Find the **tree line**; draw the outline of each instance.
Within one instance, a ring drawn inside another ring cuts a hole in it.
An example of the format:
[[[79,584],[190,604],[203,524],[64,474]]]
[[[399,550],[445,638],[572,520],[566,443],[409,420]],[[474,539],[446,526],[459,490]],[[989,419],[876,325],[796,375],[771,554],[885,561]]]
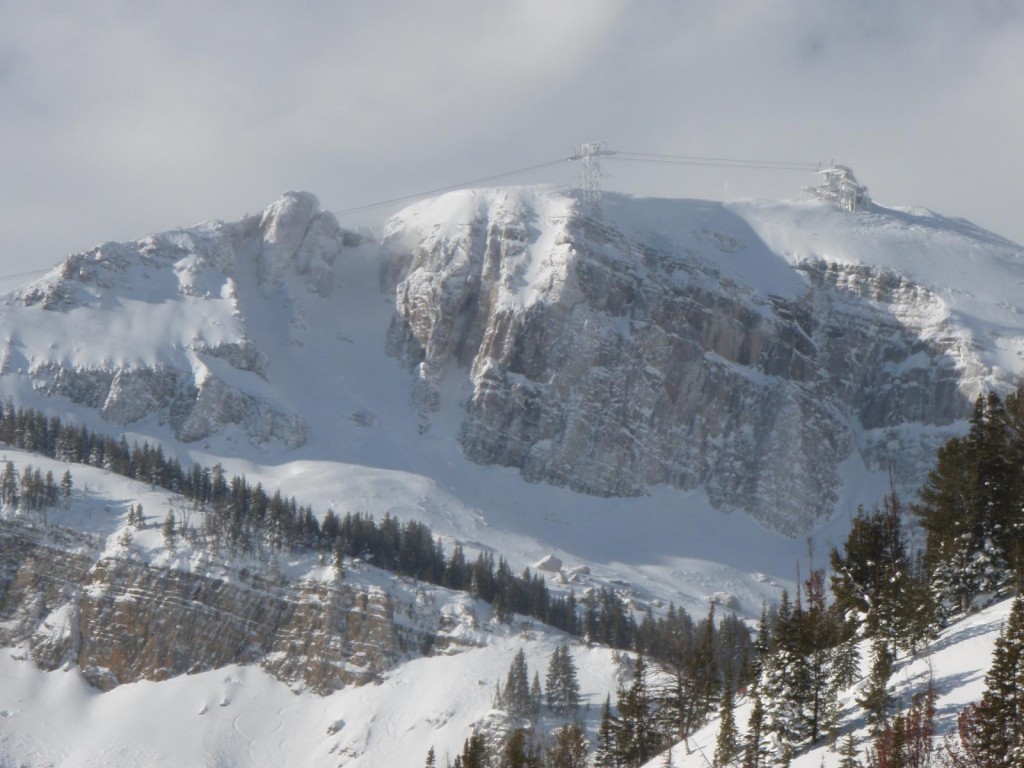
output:
[[[516,574],[504,558],[484,550],[471,560],[459,543],[449,553],[427,525],[414,520],[402,522],[389,514],[379,521],[367,514],[327,510],[321,517],[309,506],[248,481],[245,476],[228,476],[220,464],[210,468],[195,463],[186,468],[175,458],[166,456],[160,446],[111,438],[29,408],[17,407],[9,401],[0,407],[0,442],[65,462],[87,464],[173,492],[191,503],[163,521],[164,537],[171,544],[180,536],[202,536],[209,545],[249,553],[263,549],[316,551],[333,560],[341,573],[345,558],[357,558],[395,574],[468,593],[492,606],[498,621],[509,622],[515,614],[529,616],[586,641],[624,650],[634,650],[670,665],[682,687],[697,685],[685,675],[696,676],[698,666],[691,659],[699,645],[694,638],[708,634],[705,620],[697,623],[681,608],[670,607],[665,616],[655,618],[649,609],[638,624],[633,608],[618,591],[605,587],[591,589],[578,599],[572,590],[565,595],[552,595],[543,576],[526,569]],[[729,615],[710,635],[716,659],[725,660],[734,672],[728,683],[737,687],[749,662],[751,636],[740,619]],[[141,508],[131,508],[132,523],[139,528],[148,524]],[[693,723],[704,713],[700,707],[684,719]]]
[[[935,745],[935,693],[932,687],[910,702],[898,702],[890,682],[898,654],[918,654],[944,625],[1019,591],[1024,570],[1024,393],[1016,391],[1003,400],[995,392],[977,397],[967,434],[947,441],[937,452],[936,462],[909,513],[893,490],[871,511],[860,509],[842,546],[831,550],[831,600],[826,599],[823,570],[813,570],[792,601],[785,592],[774,616],[761,621],[749,694],[754,704],[744,739],[719,737],[720,765],[759,768],[786,766],[802,751],[827,739],[840,754],[842,768],[973,768],[1024,765],[1024,712],[1019,708],[1024,681],[1024,610],[1018,597],[1006,631],[1000,638],[982,702],[963,711],[957,734]],[[868,643],[867,675],[856,698],[871,728],[871,742],[859,751],[851,733],[842,739],[837,724],[837,694],[859,679],[859,643]],[[912,549],[907,525],[916,521],[926,533],[923,548]]]

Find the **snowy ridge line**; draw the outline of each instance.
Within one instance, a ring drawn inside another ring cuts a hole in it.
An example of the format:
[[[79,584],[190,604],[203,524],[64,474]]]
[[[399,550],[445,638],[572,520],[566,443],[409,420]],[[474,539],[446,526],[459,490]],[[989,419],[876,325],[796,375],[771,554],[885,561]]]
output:
[[[665,154],[605,149],[598,152],[599,156],[623,161],[741,168],[745,169],[811,171],[821,169],[821,163],[762,160]],[[570,156],[470,180],[343,209],[329,211],[335,215],[341,216],[404,202],[408,202],[435,195],[458,190],[565,163],[583,159],[583,155],[577,152]]]

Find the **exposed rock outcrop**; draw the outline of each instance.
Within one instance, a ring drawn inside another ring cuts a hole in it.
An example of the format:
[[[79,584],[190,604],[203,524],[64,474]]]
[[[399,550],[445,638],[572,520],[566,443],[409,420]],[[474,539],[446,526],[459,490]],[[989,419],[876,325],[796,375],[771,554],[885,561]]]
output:
[[[691,226],[660,222],[677,230],[667,237],[648,222],[636,227],[632,219],[650,215],[625,200],[606,212],[581,210],[572,200],[554,193],[515,191],[463,193],[456,221],[449,201],[443,222],[429,203],[400,215],[389,225],[381,284],[396,289],[396,315],[389,333],[389,352],[404,361],[417,378],[414,405],[428,418],[440,405],[440,381],[446,374],[469,377],[461,439],[464,453],[474,461],[518,467],[527,480],[548,482],[596,495],[637,495],[662,482],[690,490],[702,484],[717,507],[747,511],[770,527],[795,535],[833,512],[841,463],[857,453],[871,467],[893,466],[902,482],[920,483],[922,458],[935,446],[909,443],[899,429],[911,424],[948,427],[964,417],[985,369],[961,334],[942,331],[943,302],[926,288],[890,270],[813,255],[784,259],[772,252],[744,220],[721,205],[679,200],[669,214],[692,218]]]
[[[26,641],[33,660],[44,670],[75,663],[91,683],[104,691],[131,680],[157,680],[233,664],[258,664],[281,680],[324,694],[347,685],[371,682],[400,661],[461,642],[445,616],[414,596],[406,601],[381,588],[343,581],[290,581],[261,570],[213,570],[191,572],[150,566],[140,561],[102,555],[101,543],[86,535],[50,528],[35,528],[13,520],[0,521],[0,646],[14,646]]]
[[[293,291],[331,296],[334,278],[333,265],[340,252],[361,242],[361,236],[342,229],[332,215],[321,211],[315,195],[292,191],[262,213],[234,223],[216,222],[152,236],[134,243],[106,243],[68,258],[55,272],[15,294],[12,300],[24,307],[69,316],[56,338],[74,336],[74,344],[51,344],[49,349],[31,348],[12,337],[1,351],[3,372],[31,377],[32,389],[48,396],[59,396],[98,410],[104,419],[124,427],[151,416],[171,427],[177,437],[187,443],[207,438],[230,426],[240,427],[254,444],[275,442],[294,448],[306,440],[306,424],[293,407],[279,399],[265,381],[271,360],[251,339],[252,314],[282,305],[294,325],[303,322]],[[106,347],[106,355],[94,351]]]

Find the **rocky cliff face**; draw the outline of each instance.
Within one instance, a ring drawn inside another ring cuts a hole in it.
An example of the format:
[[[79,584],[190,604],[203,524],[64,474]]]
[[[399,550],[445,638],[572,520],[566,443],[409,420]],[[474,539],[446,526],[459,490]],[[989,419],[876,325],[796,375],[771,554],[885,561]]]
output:
[[[767,525],[793,535],[833,512],[841,464],[853,456],[878,469],[892,464],[902,482],[918,483],[933,445],[907,426],[946,429],[965,416],[987,370],[966,335],[952,328],[945,302],[929,289],[892,269],[816,253],[777,253],[733,210],[714,203],[615,200],[589,212],[554,192],[465,192],[445,203],[427,203],[395,217],[386,236],[382,286],[396,291],[396,315],[389,334],[389,350],[414,370],[425,429],[440,404],[440,383],[445,376],[466,376],[468,388],[461,438],[464,453],[474,461],[519,467],[524,477],[599,495],[635,495],[660,482],[691,490],[702,484],[717,507],[746,510]]]
[[[405,659],[458,643],[450,615],[431,604],[429,595],[412,585],[407,595],[345,580],[335,582],[289,581],[260,570],[205,568],[191,572],[150,566],[140,561],[103,555],[101,543],[90,536],[54,528],[35,528],[13,520],[0,521],[0,647],[25,645],[34,662],[48,670],[74,663],[91,683],[104,691],[129,681],[162,679],[233,664],[258,664],[280,679],[324,695],[345,685],[369,683]]]
[[[216,222],[153,236],[134,243],[107,243],[68,258],[54,273],[11,296],[5,314],[21,313],[9,326],[24,328],[25,324],[54,329],[48,338],[26,338],[24,332],[9,333],[0,351],[0,374],[29,377],[33,391],[97,409],[105,420],[124,427],[151,416],[171,428],[177,439],[193,443],[232,426],[257,444],[276,442],[294,448],[306,440],[306,425],[302,416],[267,385],[268,358],[253,339],[265,313],[277,313],[285,326],[276,330],[287,336],[288,324],[300,324],[295,294],[311,293],[324,299],[333,292],[333,263],[341,252],[361,242],[358,235],[341,229],[331,214],[320,211],[316,197],[308,193],[290,193],[258,215],[233,223]]]
[[[423,433],[441,408],[457,416],[462,452],[474,462],[518,467],[524,478],[596,495],[636,496],[659,484],[705,490],[717,508],[745,511],[770,527],[795,536],[833,512],[842,492],[843,470],[891,472],[907,492],[917,489],[939,443],[960,428],[978,391],[1013,385],[1024,354],[1018,285],[1024,284],[1023,249],[959,220],[879,208],[847,215],[824,204],[735,204],[606,196],[600,209],[584,209],[572,198],[554,191],[516,189],[463,191],[418,204],[392,218],[382,244],[354,250],[361,238],[345,230],[308,193],[290,193],[258,216],[156,235],[135,243],[107,244],[69,258],[57,271],[8,298],[0,308],[0,392],[26,404],[46,395],[93,409],[110,424],[191,443],[224,436],[211,450],[241,443],[292,448],[311,442],[330,461],[343,446],[367,445],[373,431],[401,446],[387,450],[388,462],[414,448],[405,424],[390,433],[378,416],[406,408],[381,349],[386,322],[369,300],[363,265],[379,257],[379,285],[396,299],[386,350],[413,371],[413,404]],[[368,432],[337,439],[352,424]],[[344,462],[365,462],[353,447]]]

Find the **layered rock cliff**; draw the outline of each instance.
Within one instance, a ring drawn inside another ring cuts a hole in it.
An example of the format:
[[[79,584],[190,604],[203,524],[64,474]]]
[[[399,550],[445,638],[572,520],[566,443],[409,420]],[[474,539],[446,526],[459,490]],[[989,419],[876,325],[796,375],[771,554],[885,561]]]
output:
[[[949,231],[948,224],[881,210],[851,216],[817,204],[786,209],[817,216],[813,226],[834,228],[861,250],[856,254],[830,252],[812,239],[799,237],[802,224],[792,224],[794,251],[778,243],[779,216],[769,209],[692,201],[650,201],[613,197],[590,209],[556,191],[469,191],[422,204],[394,217],[386,234],[382,287],[396,291],[396,314],[389,333],[389,350],[416,373],[415,405],[424,413],[424,429],[439,407],[445,377],[467,377],[461,444],[470,460],[519,467],[526,480],[550,482],[595,495],[635,495],[663,482],[688,490],[702,485],[719,508],[746,511],[771,527],[795,535],[833,512],[843,462],[855,457],[872,468],[892,468],[905,484],[919,483],[937,439],[955,428],[984,382],[999,384],[978,340],[957,323],[946,298],[887,264],[858,257],[888,248],[928,250],[929,235],[906,235],[913,228]],[[941,243],[968,256],[987,247],[1019,281],[1024,269],[1016,246],[956,230]]]
[[[324,695],[347,685],[371,682],[406,659],[459,644],[459,621],[472,621],[472,609],[441,611],[429,594],[413,584],[390,590],[357,581],[290,580],[261,568],[225,567],[223,562],[189,570],[153,566],[141,560],[104,553],[102,541],[90,535],[59,528],[36,527],[12,519],[0,521],[0,647],[24,646],[37,666],[49,670],[76,664],[89,682],[103,690],[137,680],[156,680],[238,664],[257,664],[283,681]]]

